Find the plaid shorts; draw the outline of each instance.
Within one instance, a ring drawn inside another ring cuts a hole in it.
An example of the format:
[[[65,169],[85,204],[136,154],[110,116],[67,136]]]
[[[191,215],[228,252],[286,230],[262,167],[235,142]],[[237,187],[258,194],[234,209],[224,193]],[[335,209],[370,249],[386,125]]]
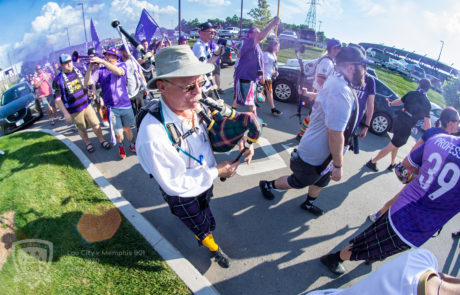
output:
[[[352,252],[350,260],[358,260],[375,261],[382,260],[397,253],[402,252],[410,248],[410,247],[400,239],[393,229],[390,223],[387,210],[387,212],[383,215],[363,232],[349,242],[352,244],[351,252]]]
[[[168,204],[172,213],[178,217],[200,240],[202,240],[215,230],[216,225],[215,220],[209,206],[210,199],[213,195],[212,191],[213,187],[212,187],[197,197],[186,198],[175,196],[169,196],[160,188],[164,199]]]

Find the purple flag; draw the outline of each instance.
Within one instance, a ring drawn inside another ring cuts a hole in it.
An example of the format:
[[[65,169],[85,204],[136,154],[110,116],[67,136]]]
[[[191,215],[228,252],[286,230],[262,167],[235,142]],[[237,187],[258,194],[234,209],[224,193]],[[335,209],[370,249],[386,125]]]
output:
[[[150,42],[158,27],[157,23],[145,9],[143,9],[141,15],[140,19],[135,32],[135,36],[136,40],[140,43],[142,40],[146,39],[150,44]]]
[[[98,47],[100,42],[99,43],[99,38],[96,31],[92,18],[91,17],[90,28],[90,29],[92,41],[94,48],[98,49],[96,48]]]

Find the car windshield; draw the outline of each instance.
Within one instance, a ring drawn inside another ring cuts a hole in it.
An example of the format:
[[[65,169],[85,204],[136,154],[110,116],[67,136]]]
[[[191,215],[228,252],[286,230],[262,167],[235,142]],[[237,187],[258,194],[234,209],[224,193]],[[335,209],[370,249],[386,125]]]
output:
[[[441,115],[442,109],[438,108],[433,108],[431,111],[433,115],[439,118]]]
[[[375,80],[376,84],[376,93],[377,93],[386,97],[390,97],[393,96],[393,93],[389,90],[387,86],[386,86],[381,82],[377,80]]]
[[[3,93],[1,101],[1,105],[5,105],[17,99],[30,93],[31,93],[30,88],[23,84],[23,85],[18,86],[7,90]]]

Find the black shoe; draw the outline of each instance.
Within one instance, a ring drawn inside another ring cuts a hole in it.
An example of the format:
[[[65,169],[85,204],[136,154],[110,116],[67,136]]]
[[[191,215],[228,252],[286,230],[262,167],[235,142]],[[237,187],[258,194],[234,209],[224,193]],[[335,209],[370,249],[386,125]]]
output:
[[[260,108],[260,105],[256,102],[254,102],[256,107],[259,108]]]
[[[387,170],[392,171],[393,171],[393,170],[396,165],[397,164],[390,164],[387,169]]]
[[[346,271],[341,262],[337,261],[336,257],[335,259],[335,254],[329,254],[321,257],[320,260],[329,270],[335,274],[340,275],[344,274],[345,272]]]
[[[277,109],[275,108],[271,110],[272,115],[275,116],[281,116],[283,113]]]
[[[376,163],[372,163],[372,162],[370,159],[366,164],[365,166],[372,170],[372,171],[377,172],[378,172],[378,167],[377,169]]]
[[[225,93],[224,90],[223,91],[220,87],[218,90],[217,88],[217,92],[220,94],[224,94]]]
[[[262,127],[266,127],[269,125],[265,122],[263,122],[262,125]]]
[[[212,257],[216,263],[217,262],[222,268],[227,268],[231,265],[231,261],[229,257],[222,251],[220,247],[219,248],[217,251],[213,252],[212,253]]]
[[[299,206],[303,209],[310,212],[311,213],[317,216],[320,216],[324,214],[325,213],[323,210],[307,201],[305,201]]]
[[[452,233],[452,237],[455,238],[459,238],[460,236],[460,231]]]
[[[300,141],[302,137],[300,134],[296,134],[298,135],[294,138],[298,141]]]
[[[259,186],[262,193],[264,197],[265,198],[269,200],[273,200],[275,197],[268,185],[268,181],[263,181],[263,180],[259,182]]]

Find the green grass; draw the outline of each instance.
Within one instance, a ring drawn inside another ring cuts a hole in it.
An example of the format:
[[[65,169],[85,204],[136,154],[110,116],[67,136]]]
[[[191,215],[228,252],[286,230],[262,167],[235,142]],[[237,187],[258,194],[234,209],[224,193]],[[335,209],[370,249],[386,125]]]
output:
[[[305,53],[301,54],[302,59],[311,60],[311,59],[315,59],[321,56],[324,50],[320,48],[312,47],[306,47]],[[292,48],[288,48],[290,49],[281,49],[278,54],[278,62],[283,63],[284,63],[289,59],[296,58],[294,49]]]
[[[375,67],[375,69],[378,79],[385,83],[387,85],[400,97],[404,96],[407,92],[415,90],[419,84],[414,81],[406,77],[400,75],[387,69],[380,67]],[[446,107],[446,104],[443,96],[437,92],[430,89],[427,94],[429,100],[437,104],[442,107]]]
[[[31,239],[39,239],[52,242],[54,249],[51,263],[47,272],[41,271],[36,278],[31,271],[47,265],[26,254],[20,256],[28,262],[26,272],[16,268],[11,254],[0,272],[1,294],[162,294],[191,294],[185,285],[126,219],[122,218],[121,223],[112,237],[103,241],[90,243],[85,240],[76,227],[83,213],[100,214],[114,207],[94,182],[77,158],[66,146],[52,136],[36,132],[27,132],[10,135],[0,138],[0,149],[6,153],[0,157],[0,213],[14,209],[16,240]],[[42,282],[32,289],[29,282],[34,282],[37,277]],[[42,281],[45,273],[49,274],[49,282]]]

